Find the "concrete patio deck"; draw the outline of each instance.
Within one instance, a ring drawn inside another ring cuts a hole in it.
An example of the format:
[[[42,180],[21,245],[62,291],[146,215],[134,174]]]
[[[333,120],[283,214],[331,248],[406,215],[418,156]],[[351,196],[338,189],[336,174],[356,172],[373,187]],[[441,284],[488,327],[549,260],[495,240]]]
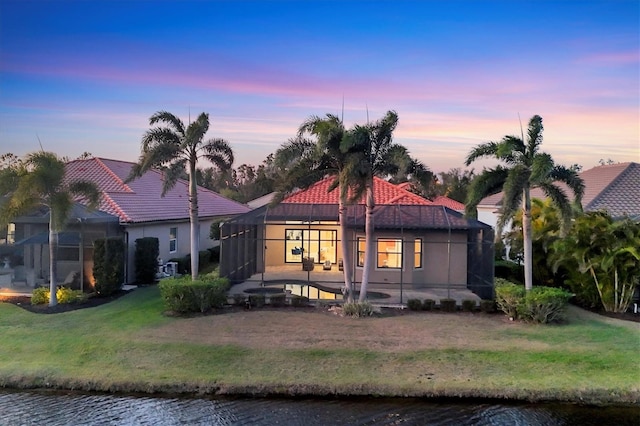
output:
[[[344,286],[343,273],[334,265],[331,270],[323,270],[321,265],[316,265],[313,271],[303,271],[300,265],[292,266],[270,267],[263,273],[255,274],[245,281],[235,285],[230,289],[229,294],[250,294],[245,292],[248,289],[281,285],[285,283],[306,284],[318,284],[323,287],[339,290]],[[466,289],[441,287],[435,288],[426,288],[414,289],[411,284],[389,283],[380,284],[376,283],[369,283],[369,291],[388,294],[389,298],[377,298],[368,300],[374,305],[385,307],[398,307],[406,305],[407,300],[415,298],[420,299],[433,299],[438,303],[440,299],[449,298],[455,299],[459,306],[463,300],[482,300],[476,294]],[[356,283],[355,291],[359,291],[359,283]]]

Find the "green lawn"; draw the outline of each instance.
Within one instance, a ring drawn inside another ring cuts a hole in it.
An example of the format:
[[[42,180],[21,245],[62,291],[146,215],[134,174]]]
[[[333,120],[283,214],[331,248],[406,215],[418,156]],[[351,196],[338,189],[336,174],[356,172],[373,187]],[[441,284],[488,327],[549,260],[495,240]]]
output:
[[[640,398],[640,328],[635,324],[619,325],[607,319],[573,310],[568,324],[544,326],[510,322],[500,315],[405,312],[401,315],[361,319],[344,318],[318,309],[297,310],[290,308],[245,311],[232,309],[222,314],[188,318],[166,317],[156,286],[137,290],[113,302],[98,307],[51,315],[34,314],[8,303],[0,303],[0,387],[33,387],[134,392],[198,392],[227,394],[441,396],[516,398],[535,401],[554,400],[602,404],[640,404]]]

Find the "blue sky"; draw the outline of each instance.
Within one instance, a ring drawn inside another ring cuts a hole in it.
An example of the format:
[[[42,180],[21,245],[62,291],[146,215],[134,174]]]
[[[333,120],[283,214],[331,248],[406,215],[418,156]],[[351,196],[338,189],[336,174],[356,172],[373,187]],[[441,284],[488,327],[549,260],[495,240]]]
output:
[[[397,110],[400,120],[395,139],[436,172],[463,166],[465,156],[474,145],[520,132],[518,115],[525,124],[534,113],[543,116],[545,127],[544,149],[565,166],[577,163],[589,169],[603,159],[640,162],[640,4],[637,0],[595,1],[317,1],[107,1],[28,1],[0,0],[0,153],[11,152],[20,155],[39,149],[38,137],[45,149],[73,158],[86,151],[101,157],[135,161],[140,153],[140,140],[154,111],[167,110],[187,120],[203,111],[210,114],[212,125],[207,136],[227,138],[236,152],[236,164],[257,164],[295,134],[297,128],[309,115],[341,114],[343,97],[345,124],[355,124],[382,117],[387,110]]]

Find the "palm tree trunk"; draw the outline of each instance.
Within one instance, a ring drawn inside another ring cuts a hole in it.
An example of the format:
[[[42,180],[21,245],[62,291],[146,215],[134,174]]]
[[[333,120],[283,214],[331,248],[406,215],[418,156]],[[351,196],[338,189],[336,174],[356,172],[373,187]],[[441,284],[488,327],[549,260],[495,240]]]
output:
[[[191,264],[191,272],[192,280],[196,280],[198,276],[199,260],[199,229],[198,206],[197,192],[196,169],[196,162],[195,159],[189,163],[189,206],[190,228],[190,242]]]
[[[523,231],[524,265],[525,288],[527,291],[532,289],[533,279],[532,266],[533,268],[532,253],[532,227],[531,206],[530,191],[529,186],[525,186],[523,190]]]
[[[351,253],[352,251],[352,245],[347,233],[347,207],[345,202],[341,196],[339,202],[339,223],[342,240],[342,247],[343,269],[347,300],[348,303],[353,303],[354,299],[353,294],[353,289],[352,276],[353,266]]]
[[[57,271],[57,258],[58,236],[58,232],[54,229],[53,211],[50,210],[49,237],[49,251],[50,273],[50,297],[49,306],[57,306],[57,285],[56,281]]]
[[[369,276],[373,265],[374,253],[374,225],[373,210],[374,206],[373,183],[372,177],[367,184],[366,192],[365,215],[365,250],[362,280],[360,291],[359,300],[360,303],[366,301],[367,295],[367,290],[369,282]]]

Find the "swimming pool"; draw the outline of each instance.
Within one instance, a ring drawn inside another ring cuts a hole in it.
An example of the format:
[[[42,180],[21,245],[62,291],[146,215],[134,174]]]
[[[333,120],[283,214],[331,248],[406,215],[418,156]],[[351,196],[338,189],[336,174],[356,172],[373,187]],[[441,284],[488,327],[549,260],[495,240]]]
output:
[[[299,283],[287,281],[285,282],[265,282],[264,287],[257,287],[244,290],[246,293],[255,294],[262,294],[266,295],[282,293],[287,293],[299,296],[306,297],[310,300],[343,300],[343,295],[340,289],[328,287],[315,283],[300,282]],[[380,292],[368,291],[367,294],[368,299],[380,299],[389,298],[390,295]],[[355,297],[360,293],[356,292]]]

